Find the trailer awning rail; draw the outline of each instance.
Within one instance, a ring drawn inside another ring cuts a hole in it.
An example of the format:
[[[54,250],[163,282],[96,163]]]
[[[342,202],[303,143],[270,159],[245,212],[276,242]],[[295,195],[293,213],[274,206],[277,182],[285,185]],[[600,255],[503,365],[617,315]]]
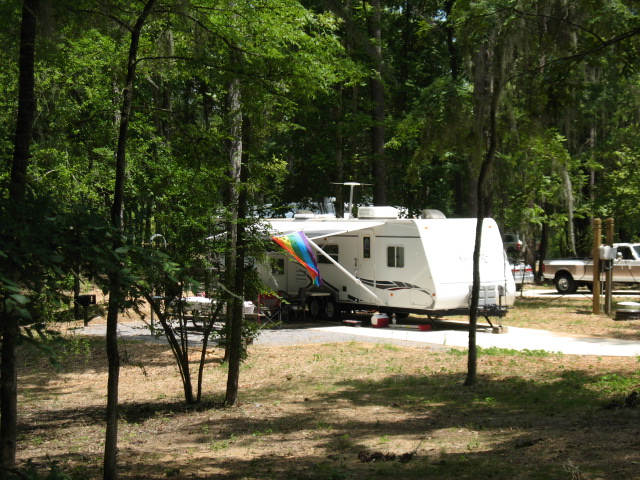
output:
[[[269,219],[270,229],[273,235],[285,235],[300,231],[304,232],[308,239],[315,240],[376,227],[385,223],[381,221],[353,220],[335,220],[321,221],[313,219],[306,220],[284,219]]]

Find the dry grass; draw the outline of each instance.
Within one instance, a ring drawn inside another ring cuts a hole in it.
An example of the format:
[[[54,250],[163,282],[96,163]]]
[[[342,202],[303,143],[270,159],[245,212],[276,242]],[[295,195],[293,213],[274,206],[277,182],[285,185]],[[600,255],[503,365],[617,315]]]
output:
[[[517,327],[523,327],[548,330],[570,334],[588,335],[596,337],[640,340],[640,322],[614,321],[604,314],[596,315],[592,314],[592,302],[590,298],[570,298],[558,296],[552,296],[548,298],[517,298],[515,307],[509,314],[506,320],[506,324]],[[638,297],[617,297],[614,302],[614,310],[617,303],[628,301],[639,301]]]
[[[126,479],[301,479],[478,479],[640,479],[640,412],[628,395],[640,386],[640,365],[637,358],[590,357],[491,350],[480,352],[478,386],[465,388],[466,351],[351,343],[281,347],[252,346],[241,374],[241,406],[229,409],[219,408],[226,382],[226,369],[219,351],[211,351],[204,381],[206,400],[199,407],[184,406],[180,380],[170,350],[162,345],[122,342],[120,452],[121,478]],[[76,479],[99,479],[104,432],[103,421],[107,374],[104,350],[101,339],[68,336],[58,347],[62,361],[58,370],[50,366],[44,356],[26,346],[21,352],[19,457],[47,468],[47,455]],[[548,303],[521,299],[504,324],[636,339],[640,325],[587,314],[587,303],[565,300]]]

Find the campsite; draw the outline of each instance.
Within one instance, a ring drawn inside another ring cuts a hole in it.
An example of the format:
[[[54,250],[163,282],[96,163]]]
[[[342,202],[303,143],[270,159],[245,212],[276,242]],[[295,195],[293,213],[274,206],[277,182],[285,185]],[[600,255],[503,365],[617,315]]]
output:
[[[203,404],[193,407],[184,404],[177,367],[165,342],[144,342],[122,337],[120,464],[122,479],[388,479],[457,478],[530,479],[640,479],[639,430],[640,410],[632,393],[640,388],[640,367],[637,357],[605,357],[555,354],[530,350],[480,349],[478,386],[463,387],[467,349],[458,347],[354,341],[289,345],[251,345],[249,359],[242,365],[239,406],[221,409],[226,375],[220,349],[210,348],[205,372]],[[67,324],[58,368],[52,367],[42,353],[24,348],[20,370],[21,429],[19,458],[45,470],[53,464],[74,479],[101,479],[101,461],[104,444],[104,402],[107,376],[103,336],[78,336],[81,324]],[[616,322],[605,316],[590,314],[588,298],[520,298],[504,320],[505,325],[549,330],[568,335],[584,334],[594,338],[640,339],[639,322]],[[281,327],[299,329],[319,325],[310,321]],[[134,315],[121,317],[122,324],[136,320]],[[97,319],[91,322],[97,328],[103,320]]]
[[[613,270],[630,266],[612,246],[640,242],[640,9],[634,0],[361,0],[21,0],[0,2],[0,451],[0,480],[319,479],[499,479],[640,480],[638,415],[640,308],[637,291],[624,290],[612,315]],[[594,258],[592,278],[555,273],[556,293],[533,297],[533,289],[551,289],[542,269],[554,259]],[[604,297],[603,310],[587,299]]]

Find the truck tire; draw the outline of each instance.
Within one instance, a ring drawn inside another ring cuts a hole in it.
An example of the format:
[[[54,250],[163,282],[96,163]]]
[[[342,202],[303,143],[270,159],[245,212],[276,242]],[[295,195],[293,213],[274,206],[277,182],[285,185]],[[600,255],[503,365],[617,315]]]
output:
[[[562,272],[557,274],[554,281],[557,291],[562,294],[574,294],[577,290],[577,284],[570,273],[566,272]]]

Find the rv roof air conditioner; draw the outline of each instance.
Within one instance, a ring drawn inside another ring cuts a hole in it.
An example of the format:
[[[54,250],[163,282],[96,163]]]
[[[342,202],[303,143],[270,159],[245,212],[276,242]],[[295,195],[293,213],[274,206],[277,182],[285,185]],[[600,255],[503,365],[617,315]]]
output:
[[[395,219],[399,218],[398,209],[394,207],[384,206],[363,206],[358,208],[358,218],[363,219]]]
[[[424,219],[445,219],[446,217],[441,211],[434,209],[424,209],[421,214],[421,218]]]

